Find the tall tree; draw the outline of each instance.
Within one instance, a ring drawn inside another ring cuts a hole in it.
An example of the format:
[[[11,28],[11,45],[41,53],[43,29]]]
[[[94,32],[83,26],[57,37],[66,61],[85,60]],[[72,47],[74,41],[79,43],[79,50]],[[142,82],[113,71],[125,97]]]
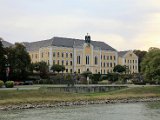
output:
[[[122,73],[126,71],[126,67],[121,65],[116,65],[113,70],[115,72]]]
[[[151,81],[159,80],[160,83],[160,49],[158,48],[150,48],[148,53],[146,55],[141,64],[141,69],[144,74],[146,80]]]
[[[139,67],[138,65],[139,72],[141,72],[141,65],[140,65],[144,58],[147,53],[147,51],[136,50],[132,51],[138,56],[138,63]]]
[[[31,62],[29,54],[26,49],[25,46],[21,45],[23,44],[17,43],[12,47],[8,48],[6,48],[8,59],[8,63],[9,61],[11,71],[10,76],[12,79],[23,80],[27,78],[28,73],[30,64],[31,64]]]
[[[5,68],[6,70],[5,66],[6,62],[5,54],[5,50],[2,43],[2,38],[0,38],[0,79],[3,79],[4,81],[5,77]]]
[[[64,72],[65,68],[65,66],[64,65],[60,65],[56,64],[52,66],[51,69],[52,70],[54,71],[52,72],[59,72],[57,73],[61,72]]]
[[[41,62],[35,63],[34,64],[34,70],[38,71],[39,73],[41,78],[48,78],[49,67],[48,66],[46,62],[42,61]]]

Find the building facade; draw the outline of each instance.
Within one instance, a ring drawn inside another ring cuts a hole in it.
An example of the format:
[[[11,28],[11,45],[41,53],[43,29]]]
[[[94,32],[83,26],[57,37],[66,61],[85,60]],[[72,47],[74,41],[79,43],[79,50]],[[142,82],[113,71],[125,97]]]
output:
[[[132,57],[130,54],[131,51],[127,54],[123,56],[120,56],[117,50],[113,48],[107,44],[103,42],[95,41],[91,41],[91,37],[88,35],[86,35],[84,40],[68,38],[57,37],[53,37],[52,39],[29,43],[25,42],[23,43],[26,47],[28,51],[31,58],[32,63],[40,62],[41,61],[45,61],[49,66],[50,67],[54,64],[64,65],[66,69],[64,72],[67,73],[71,73],[75,72],[77,73],[81,73],[85,71],[90,71],[93,73],[97,73],[106,74],[109,72],[113,72],[113,68],[118,64],[122,65],[126,65],[130,66],[130,63],[125,63],[124,60],[131,60],[135,59],[138,60],[138,57],[132,52]],[[138,71],[138,66],[135,65],[135,69],[132,69],[132,66],[131,69],[131,73],[137,73]],[[138,61],[134,62],[138,63]]]
[[[123,65],[125,65],[127,69],[127,72],[130,73],[138,73],[138,59],[137,55],[132,52],[134,51],[122,51],[118,52],[118,57],[119,55],[118,60],[118,64]]]

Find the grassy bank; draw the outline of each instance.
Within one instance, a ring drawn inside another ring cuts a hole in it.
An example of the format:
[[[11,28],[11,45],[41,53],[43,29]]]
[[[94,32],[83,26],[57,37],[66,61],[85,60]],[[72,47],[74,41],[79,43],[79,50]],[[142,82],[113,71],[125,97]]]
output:
[[[90,100],[94,100],[113,99],[121,99],[128,98],[128,99],[133,98],[137,98],[156,97],[160,97],[160,86],[150,86],[146,87],[140,87],[128,88],[114,91],[103,93],[89,93],[85,94],[75,93],[58,93],[46,92],[43,90],[22,90],[16,91],[18,90],[6,91],[0,91],[0,106],[7,105],[18,105],[26,103],[33,103],[31,104],[37,103],[41,104],[42,103],[54,103],[66,101],[71,102],[71,101]]]

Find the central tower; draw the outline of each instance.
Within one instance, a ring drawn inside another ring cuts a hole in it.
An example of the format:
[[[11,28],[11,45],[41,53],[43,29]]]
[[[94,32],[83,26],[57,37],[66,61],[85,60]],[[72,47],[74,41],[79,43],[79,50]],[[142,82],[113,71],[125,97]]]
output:
[[[87,35],[85,37],[85,43],[90,44],[91,42],[91,38],[89,34],[87,32]]]

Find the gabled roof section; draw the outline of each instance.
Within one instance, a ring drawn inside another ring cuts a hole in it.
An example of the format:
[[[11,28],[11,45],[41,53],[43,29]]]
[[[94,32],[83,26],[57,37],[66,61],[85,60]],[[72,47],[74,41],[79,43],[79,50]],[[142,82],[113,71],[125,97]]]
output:
[[[128,52],[130,51],[119,51],[118,54],[118,56],[122,57]]]
[[[5,48],[8,47],[14,46],[13,45],[13,44],[6,41],[2,40],[2,43]]]
[[[26,48],[28,51],[32,51],[40,49],[39,48],[51,46],[52,44],[52,39],[48,39],[50,40],[45,40],[34,42],[23,42],[23,44]]]
[[[54,37],[48,40],[45,40],[34,42],[29,43],[25,42],[23,43],[26,47],[28,51],[38,50],[39,48],[44,47],[52,46],[63,47],[68,47],[73,48],[75,46],[80,46],[84,44],[85,42],[84,40],[80,39],[69,38],[59,37]],[[113,48],[107,44],[103,42],[95,41],[91,41],[91,43],[94,47],[98,47],[102,49],[102,50],[106,50],[115,51],[117,50]]]

